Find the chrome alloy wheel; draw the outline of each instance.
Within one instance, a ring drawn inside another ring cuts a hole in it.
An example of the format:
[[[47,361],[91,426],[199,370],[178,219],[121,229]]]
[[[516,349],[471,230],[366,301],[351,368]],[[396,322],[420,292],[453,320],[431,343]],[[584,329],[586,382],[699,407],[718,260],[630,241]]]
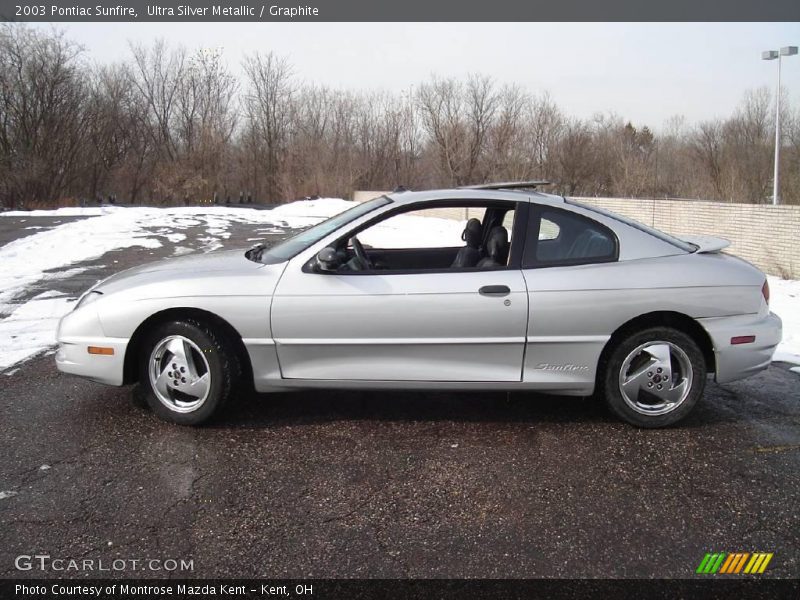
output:
[[[153,390],[159,401],[172,411],[180,413],[188,413],[197,410],[206,400],[210,391],[211,376],[208,363],[203,353],[193,341],[180,335],[172,335],[161,340],[155,347],[150,356],[149,375]]]
[[[673,411],[685,401],[692,387],[693,371],[690,360],[685,352],[674,343],[663,341],[653,341],[638,346],[625,359],[619,372],[619,387],[623,398],[627,405],[638,413],[650,416],[662,415]]]

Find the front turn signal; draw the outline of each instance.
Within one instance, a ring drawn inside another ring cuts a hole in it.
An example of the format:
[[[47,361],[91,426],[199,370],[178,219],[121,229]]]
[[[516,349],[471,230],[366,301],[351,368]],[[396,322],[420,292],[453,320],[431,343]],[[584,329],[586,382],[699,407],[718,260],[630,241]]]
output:
[[[114,355],[114,349],[110,347],[106,347],[88,346],[88,353],[96,355]]]

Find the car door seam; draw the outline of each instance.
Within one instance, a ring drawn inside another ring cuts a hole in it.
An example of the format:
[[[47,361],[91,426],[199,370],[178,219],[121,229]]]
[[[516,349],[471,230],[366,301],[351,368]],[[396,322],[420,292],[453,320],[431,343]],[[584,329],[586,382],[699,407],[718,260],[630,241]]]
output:
[[[520,268],[520,272],[525,286],[526,306],[526,314],[525,329],[522,360],[520,372],[520,382],[524,382],[525,367],[527,355],[528,345],[530,318],[530,302],[531,304],[530,296],[530,292],[524,270]]]

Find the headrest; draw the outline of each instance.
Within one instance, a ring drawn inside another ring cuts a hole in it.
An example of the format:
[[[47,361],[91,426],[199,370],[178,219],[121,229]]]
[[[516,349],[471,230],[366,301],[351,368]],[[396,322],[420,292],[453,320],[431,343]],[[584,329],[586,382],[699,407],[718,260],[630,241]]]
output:
[[[480,220],[472,218],[467,221],[466,226],[462,234],[462,241],[463,239],[470,248],[478,248],[480,244],[482,235],[482,226]]]
[[[508,233],[504,226],[496,226],[491,231],[486,244],[486,248],[488,255],[494,258],[503,258],[503,255],[507,248],[508,244]]]

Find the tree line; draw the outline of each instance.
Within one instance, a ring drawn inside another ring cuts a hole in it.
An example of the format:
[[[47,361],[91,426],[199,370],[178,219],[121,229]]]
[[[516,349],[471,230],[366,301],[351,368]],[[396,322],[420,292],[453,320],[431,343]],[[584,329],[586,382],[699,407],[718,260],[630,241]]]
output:
[[[768,89],[749,90],[731,116],[690,125],[682,116],[670,119],[659,132],[609,113],[582,120],[565,114],[547,93],[533,94],[514,84],[503,85],[482,74],[462,79],[433,77],[410,89],[398,91],[343,91],[303,81],[286,59],[271,53],[254,53],[244,59],[239,77],[228,67],[220,50],[189,50],[158,41],[148,46],[131,45],[128,59],[108,65],[91,62],[83,49],[60,32],[35,29],[19,24],[0,25],[0,205],[19,208],[113,201],[138,204],[277,202],[315,195],[348,197],[356,189],[424,188],[468,185],[487,181],[542,179],[553,181],[556,193],[591,196],[696,198],[732,202],[765,203],[771,199],[775,99]],[[800,108],[783,103],[782,202],[800,204]]]

